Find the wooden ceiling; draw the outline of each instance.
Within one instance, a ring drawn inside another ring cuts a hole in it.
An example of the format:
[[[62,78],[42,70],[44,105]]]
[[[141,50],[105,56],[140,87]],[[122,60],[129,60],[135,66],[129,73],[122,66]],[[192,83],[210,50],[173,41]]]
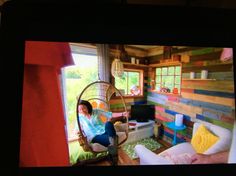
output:
[[[157,55],[162,55],[164,50],[164,46],[160,45],[125,45],[125,49],[129,54],[129,55],[141,57],[149,57]],[[172,46],[172,50],[173,52],[175,51],[179,51],[183,49],[187,49],[189,47],[183,46]]]

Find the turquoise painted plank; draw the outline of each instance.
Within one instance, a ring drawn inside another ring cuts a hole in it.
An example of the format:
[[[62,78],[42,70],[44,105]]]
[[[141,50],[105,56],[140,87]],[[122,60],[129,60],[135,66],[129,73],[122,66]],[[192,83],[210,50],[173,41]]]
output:
[[[153,97],[147,96],[147,101],[151,101],[159,104],[166,105],[166,101],[158,98],[157,97]]]
[[[217,81],[222,80],[234,80],[233,76],[233,72],[209,72],[208,75],[208,79],[216,79]],[[184,78],[189,79],[190,77],[190,72],[188,73],[182,73],[182,78]],[[199,72],[195,72],[195,79],[200,79],[201,77],[201,73]]]
[[[148,96],[154,97],[167,101],[168,100],[168,96],[166,95],[160,94],[153,92],[148,92]]]
[[[212,91],[204,90],[194,89],[194,93],[197,94],[201,94],[211,96],[223,97],[228,98],[234,98],[235,96],[235,94],[234,93],[222,92],[216,91]]]
[[[232,80],[233,82],[234,78],[234,72],[230,71],[231,72],[209,72],[208,74],[208,78],[211,78],[209,79],[213,78],[217,80]]]
[[[203,109],[202,115],[210,118],[219,120],[220,118],[220,114],[215,113],[210,111],[206,109]]]

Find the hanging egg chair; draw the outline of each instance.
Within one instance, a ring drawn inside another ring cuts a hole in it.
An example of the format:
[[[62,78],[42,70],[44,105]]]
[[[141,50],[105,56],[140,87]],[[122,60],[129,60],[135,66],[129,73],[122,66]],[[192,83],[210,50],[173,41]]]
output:
[[[126,104],[123,97],[121,93],[118,89],[108,82],[102,81],[99,80],[91,83],[84,88],[81,93],[77,99],[76,112],[78,125],[79,129],[79,133],[78,134],[80,146],[82,147],[84,151],[88,151],[92,152],[96,154],[97,153],[104,152],[108,150],[108,148],[98,143],[91,143],[87,140],[86,136],[83,132],[82,125],[81,127],[80,120],[79,111],[78,109],[80,101],[83,100],[89,101],[93,108],[94,109],[101,109],[105,111],[116,112],[126,112],[125,115],[114,119],[114,125],[118,139],[118,147],[120,146],[127,140],[128,136],[128,120]],[[106,118],[101,116],[100,115],[100,120],[105,123],[106,122]],[[114,100],[111,98],[115,96]],[[112,105],[115,103],[117,105]]]

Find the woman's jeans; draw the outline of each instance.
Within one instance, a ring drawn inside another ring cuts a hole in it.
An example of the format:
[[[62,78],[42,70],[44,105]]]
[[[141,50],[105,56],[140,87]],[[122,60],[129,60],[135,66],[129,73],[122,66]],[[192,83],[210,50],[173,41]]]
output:
[[[98,143],[106,147],[110,145],[109,137],[115,138],[114,137],[116,136],[116,133],[113,123],[112,123],[108,121],[108,122],[105,123],[105,131],[104,133],[100,135],[96,135],[92,140],[93,143]]]

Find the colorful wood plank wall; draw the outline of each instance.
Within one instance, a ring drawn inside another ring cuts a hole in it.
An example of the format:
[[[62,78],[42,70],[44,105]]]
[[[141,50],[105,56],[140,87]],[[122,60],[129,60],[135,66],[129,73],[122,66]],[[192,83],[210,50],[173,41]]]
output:
[[[184,115],[184,122],[187,126],[187,129],[179,133],[177,137],[177,141],[191,141],[192,127],[194,121],[206,121],[232,130],[235,117],[235,97],[234,88],[233,65],[232,61],[224,62],[220,62],[220,54],[222,49],[216,48],[206,48],[204,49],[196,50],[187,53],[189,58],[189,62],[183,63],[182,66],[182,80],[181,95],[179,96],[169,94],[161,94],[151,90],[152,86],[152,81],[154,78],[154,68],[149,68],[149,77],[148,81],[149,89],[147,97],[147,102],[156,105],[156,118],[163,123],[163,127],[161,131],[162,138],[168,142],[171,142],[173,138],[173,131],[166,127],[166,122],[173,121],[176,113],[180,113]],[[200,78],[200,73],[202,69],[208,70],[208,76],[209,80],[198,80],[200,79],[193,80],[189,79],[190,75],[190,71],[194,71],[196,74],[196,78]],[[184,53],[185,57],[186,59],[186,53]]]

